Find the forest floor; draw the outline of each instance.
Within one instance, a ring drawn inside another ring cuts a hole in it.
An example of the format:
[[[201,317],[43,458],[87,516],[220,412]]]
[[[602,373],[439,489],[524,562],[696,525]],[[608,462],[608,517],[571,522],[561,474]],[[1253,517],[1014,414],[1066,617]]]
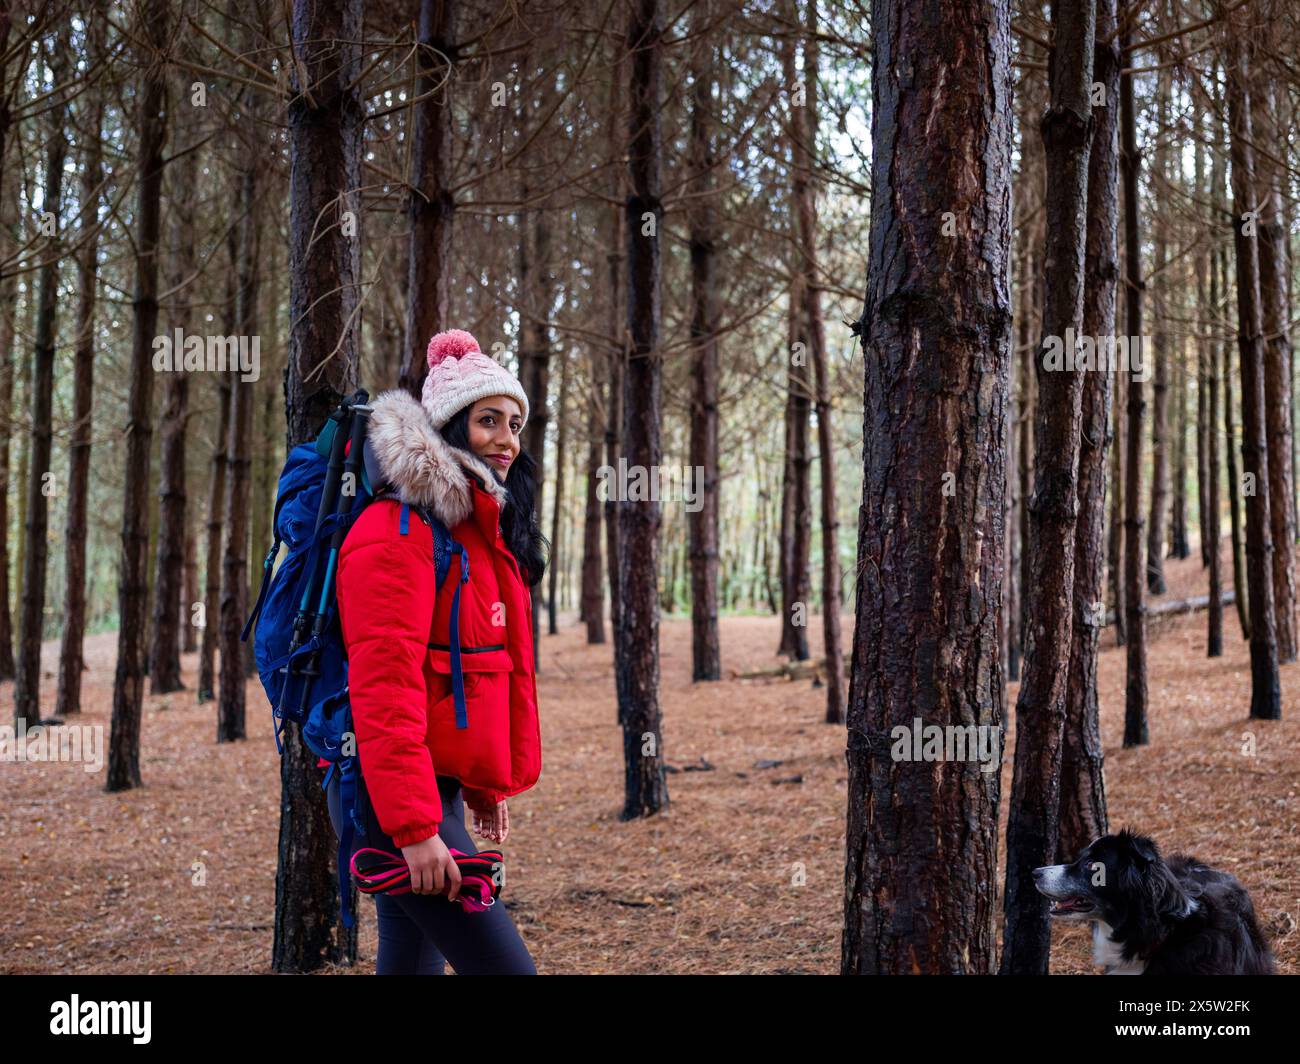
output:
[[[843,728],[822,724],[824,694],[805,680],[740,680],[691,684],[689,618],[665,617],[662,626],[662,694],[670,805],[665,814],[621,823],[623,772],[610,646],[589,646],[571,615],[542,645],[543,774],[535,788],[510,800],[507,904],[542,973],[838,973],[840,963],[846,786]],[[1,763],[0,880],[11,914],[0,926],[0,973],[263,973],[269,971],[278,832],[279,768],[267,703],[255,678],[248,683],[248,741],[215,745],[213,706],[194,702],[197,655],[183,656],[186,693],[145,697],[140,790],[105,794],[102,775],[69,763]],[[1152,834],[1165,852],[1184,850],[1237,875],[1250,889],[1284,973],[1300,973],[1300,795],[1300,667],[1283,668],[1283,721],[1249,721],[1249,653],[1230,606],[1226,609],[1224,657],[1205,659],[1205,612],[1157,622],[1150,643],[1150,746],[1122,750],[1124,655],[1107,628],[1098,670],[1110,822]],[[771,617],[727,617],[721,624],[724,675],[773,666],[779,624]],[[109,727],[116,635],[89,638],[81,723]],[[1093,972],[1086,929],[1054,928],[1053,973]],[[1205,578],[1197,557],[1167,564],[1170,599],[1205,592]],[[373,903],[361,897],[359,966],[337,972],[371,973],[376,943]],[[57,641],[44,651],[43,706],[54,705]],[[1002,768],[1002,831],[1012,782],[1010,756]],[[809,628],[814,654],[820,654],[820,618]],[[0,686],[0,706],[12,707],[12,682]],[[1245,733],[1254,736],[1255,757],[1242,755]],[[1014,683],[1006,690],[1009,714],[1017,697]]]

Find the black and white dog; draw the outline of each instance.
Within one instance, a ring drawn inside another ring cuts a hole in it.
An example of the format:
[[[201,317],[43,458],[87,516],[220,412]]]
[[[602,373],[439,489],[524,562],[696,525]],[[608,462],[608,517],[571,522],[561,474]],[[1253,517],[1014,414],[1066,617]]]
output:
[[[1154,841],[1123,830],[1117,835],[1106,835],[1087,845],[1073,864],[1038,867],[1033,873],[1037,890],[1054,902],[1050,912],[1053,919],[1093,922],[1093,960],[1111,974],[1274,974],[1274,961],[1259,927],[1249,894],[1236,878],[1183,855],[1173,855],[1163,861]]]

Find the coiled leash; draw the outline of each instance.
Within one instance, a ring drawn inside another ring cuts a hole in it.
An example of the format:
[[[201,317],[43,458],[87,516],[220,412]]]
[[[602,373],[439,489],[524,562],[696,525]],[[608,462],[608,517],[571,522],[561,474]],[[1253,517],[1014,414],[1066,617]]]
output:
[[[452,847],[447,847],[461,871],[462,883],[457,899],[465,912],[484,911],[496,903],[504,877],[504,859],[500,851],[488,850],[469,855]],[[350,868],[359,890],[368,894],[398,894],[411,893],[409,866],[403,857],[384,850],[366,847],[357,850],[350,863]]]

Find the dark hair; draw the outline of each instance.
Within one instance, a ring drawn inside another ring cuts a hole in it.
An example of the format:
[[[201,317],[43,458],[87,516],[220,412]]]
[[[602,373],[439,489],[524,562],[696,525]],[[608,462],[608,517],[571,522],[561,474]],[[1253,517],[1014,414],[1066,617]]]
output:
[[[538,467],[536,461],[522,448],[508,471],[504,482],[507,492],[507,500],[501,515],[502,536],[521,568],[526,583],[532,587],[540,582],[547,566],[550,544],[542,534],[534,510]],[[469,438],[468,422],[471,404],[462,408],[445,423],[441,431],[444,438],[451,445],[474,454]]]

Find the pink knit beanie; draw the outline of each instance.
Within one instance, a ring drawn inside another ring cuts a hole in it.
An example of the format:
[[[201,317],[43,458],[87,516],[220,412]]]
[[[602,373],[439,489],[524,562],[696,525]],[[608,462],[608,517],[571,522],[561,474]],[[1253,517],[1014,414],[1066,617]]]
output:
[[[441,430],[445,423],[461,409],[480,399],[495,395],[506,395],[514,398],[520,403],[525,423],[529,415],[529,405],[525,391],[517,379],[494,359],[481,351],[477,342],[471,334],[462,330],[448,330],[431,337],[427,352],[429,371],[423,384],[422,404],[435,428]]]

